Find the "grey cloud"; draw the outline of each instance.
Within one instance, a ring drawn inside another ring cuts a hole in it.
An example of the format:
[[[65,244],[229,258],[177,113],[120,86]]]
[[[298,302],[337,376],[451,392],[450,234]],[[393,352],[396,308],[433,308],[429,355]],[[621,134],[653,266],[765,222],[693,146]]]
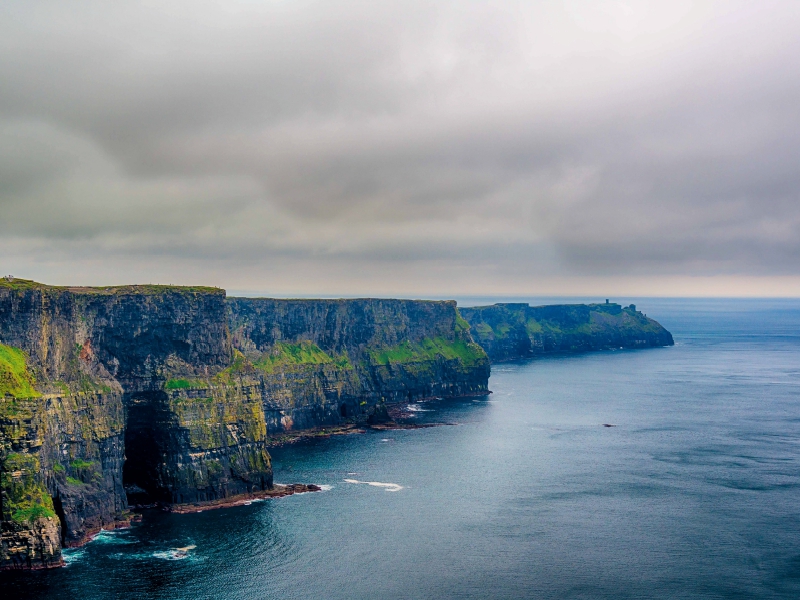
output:
[[[105,262],[103,269],[217,276],[253,290],[269,277],[273,288],[301,289],[308,282],[380,288],[434,282],[447,271],[449,290],[475,290],[482,276],[507,289],[569,278],[594,286],[592,276],[655,278],[732,275],[797,277],[800,291],[800,169],[800,75],[794,66],[800,47],[799,8],[792,2],[515,3],[347,2],[275,2],[258,3],[80,4],[12,2],[0,9],[0,241],[10,267],[36,270],[38,264]]]

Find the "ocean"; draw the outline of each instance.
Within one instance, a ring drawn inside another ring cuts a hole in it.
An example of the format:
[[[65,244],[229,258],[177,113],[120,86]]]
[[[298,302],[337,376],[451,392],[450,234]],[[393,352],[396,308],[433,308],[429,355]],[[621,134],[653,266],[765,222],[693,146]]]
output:
[[[438,427],[337,436],[273,449],[276,483],[321,483],[325,491],[184,516],[147,511],[142,522],[127,530],[103,533],[83,548],[66,551],[68,567],[46,572],[0,574],[3,599],[344,599],[800,598],[800,300],[691,300],[642,298],[629,301],[673,332],[675,347],[557,356],[493,366],[488,397],[421,402],[408,407],[409,418],[420,423],[447,423]],[[172,548],[194,546],[183,559]]]

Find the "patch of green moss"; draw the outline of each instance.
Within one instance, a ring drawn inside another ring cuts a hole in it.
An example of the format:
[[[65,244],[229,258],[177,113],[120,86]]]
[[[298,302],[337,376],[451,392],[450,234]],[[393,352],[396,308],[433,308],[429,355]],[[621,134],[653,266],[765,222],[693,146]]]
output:
[[[189,389],[204,389],[208,388],[208,383],[199,379],[193,379],[177,378],[175,379],[170,379],[165,383],[164,388],[166,390]]]
[[[456,320],[455,327],[457,333],[465,333],[469,331],[470,327],[469,323],[461,316],[456,308]]]
[[[238,350],[234,350],[233,360],[230,366],[216,375],[213,380],[216,383],[229,384],[233,383],[232,377],[253,371],[253,364]]]
[[[99,393],[106,394],[112,391],[111,387],[101,381],[98,381],[81,372],[80,376],[78,388],[80,392],[89,393]]]
[[[87,461],[83,459],[76,459],[70,462],[70,467],[74,469],[89,469],[94,467],[95,463],[91,461]]]
[[[396,346],[369,351],[370,360],[373,364],[384,365],[403,363],[415,363],[433,361],[440,357],[449,360],[459,360],[466,366],[486,359],[485,351],[476,344],[460,340],[450,341],[441,337],[426,338],[417,343],[404,342]]]
[[[63,473],[66,471],[65,470],[64,466],[59,463],[55,463],[53,466],[53,469],[55,473]]]
[[[345,369],[354,369],[353,365],[348,355],[346,354],[342,354],[333,357],[333,364],[340,368]]]
[[[270,352],[264,354],[254,365],[258,369],[266,373],[274,372],[276,368],[297,365],[317,365],[335,363],[334,359],[311,341],[304,340],[296,344],[280,342],[276,343]],[[338,357],[339,362],[344,364],[342,358]]]
[[[540,333],[543,331],[542,325],[534,319],[527,319],[526,326],[526,330],[529,335]]]
[[[2,462],[2,471],[0,471],[0,485],[4,491],[3,504],[3,518],[18,523],[29,523],[41,517],[51,518],[56,516],[52,500],[40,478],[40,463],[36,456],[18,453],[9,453]]]
[[[84,485],[84,482],[79,479],[76,478],[71,476],[67,476],[66,481],[71,485],[78,486],[80,485]]]
[[[493,331],[490,325],[482,321],[476,324],[474,329],[476,333],[477,333],[479,337],[489,337],[493,335]]]
[[[67,384],[61,381],[53,381],[53,385],[59,389],[60,390],[62,394],[67,395],[71,393],[71,392]]]
[[[33,413],[31,403],[23,399],[19,400],[7,396],[5,397],[0,396],[0,416],[12,419],[21,419],[30,418]]]
[[[24,398],[37,397],[41,395],[34,388],[35,381],[27,366],[27,358],[24,352],[17,348],[0,344],[0,397],[9,396],[16,398]]]

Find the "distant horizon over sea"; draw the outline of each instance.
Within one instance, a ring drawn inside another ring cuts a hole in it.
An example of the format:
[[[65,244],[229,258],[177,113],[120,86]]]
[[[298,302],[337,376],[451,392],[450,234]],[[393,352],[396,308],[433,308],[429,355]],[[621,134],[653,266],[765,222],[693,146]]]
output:
[[[276,483],[320,483],[325,491],[182,516],[149,510],[131,529],[104,533],[85,547],[65,551],[68,567],[45,572],[0,574],[0,587],[7,598],[103,600],[122,597],[151,600],[354,599],[661,599],[800,598],[800,299],[774,298],[757,299],[608,297],[613,303],[632,304],[673,332],[675,347],[554,356],[493,365],[489,396],[416,402],[405,409],[410,421],[449,425],[405,431],[383,431],[313,440],[271,450]],[[552,304],[578,297],[462,297],[477,304],[511,301]],[[197,546],[176,560],[173,547]]]

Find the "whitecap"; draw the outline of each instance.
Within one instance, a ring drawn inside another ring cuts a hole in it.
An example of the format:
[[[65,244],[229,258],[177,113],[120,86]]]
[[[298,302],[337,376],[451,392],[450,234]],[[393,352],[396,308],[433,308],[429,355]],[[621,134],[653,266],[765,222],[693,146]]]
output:
[[[102,529],[92,540],[95,544],[135,544],[137,540],[128,538],[129,530],[106,530]]]
[[[406,409],[412,412],[431,412],[431,409],[427,409],[414,405],[409,405]]]
[[[329,490],[333,489],[333,485],[330,485],[324,484],[319,486],[321,490],[321,491],[325,492],[326,491],[331,491]]]
[[[62,557],[66,566],[68,566],[74,563],[83,558],[85,554],[85,549],[62,549]]]
[[[187,556],[178,556],[174,551],[168,550],[170,551],[157,551],[152,554],[153,557],[165,560],[182,560],[189,557]]]
[[[190,557],[189,551],[196,549],[196,545],[189,545],[185,547],[170,548],[172,549],[165,551],[157,551],[152,554],[153,557],[168,560],[182,560]]]
[[[344,479],[344,481],[348,483],[359,484],[364,484],[372,486],[384,488],[388,492],[397,492],[403,489],[403,486],[395,483],[388,483],[368,481],[361,481],[353,479]]]

